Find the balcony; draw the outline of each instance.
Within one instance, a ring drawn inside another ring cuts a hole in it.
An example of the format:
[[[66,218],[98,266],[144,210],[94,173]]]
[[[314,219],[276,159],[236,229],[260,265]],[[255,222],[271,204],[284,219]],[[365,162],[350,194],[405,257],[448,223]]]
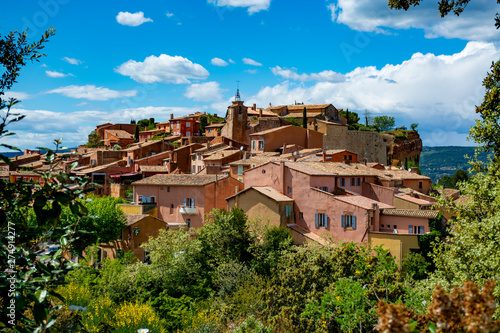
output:
[[[197,213],[197,208],[195,207],[188,207],[180,206],[179,210],[181,214],[190,215],[196,215]]]

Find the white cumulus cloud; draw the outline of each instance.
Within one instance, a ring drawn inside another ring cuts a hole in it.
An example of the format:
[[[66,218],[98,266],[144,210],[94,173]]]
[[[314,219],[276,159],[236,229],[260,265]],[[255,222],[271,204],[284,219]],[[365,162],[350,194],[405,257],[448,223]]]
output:
[[[307,81],[319,81],[340,82],[344,81],[345,77],[341,74],[334,71],[329,70],[325,70],[318,73],[304,74],[298,74],[294,68],[290,69],[282,68],[280,66],[276,66],[270,69],[274,75],[284,77],[282,78],[287,79],[304,82]]]
[[[69,63],[73,65],[78,65],[82,63],[82,61],[78,59],[75,58],[63,57],[62,60]]]
[[[209,76],[209,72],[202,66],[180,56],[170,56],[162,53],[159,57],[153,56],[149,56],[142,62],[130,60],[120,65],[115,71],[122,75],[128,76],[140,83],[153,83],[157,82],[181,84],[190,84],[190,79],[199,80],[204,80]]]
[[[202,101],[207,102],[213,101],[220,100],[222,97],[221,93],[222,91],[218,82],[212,81],[204,83],[197,84],[193,84],[187,87],[186,92],[184,95],[188,98],[198,101]]]
[[[388,64],[379,69],[373,66],[356,68],[344,75],[345,80],[340,82],[330,82],[322,81],[307,85],[303,83],[296,84],[288,81],[272,86],[264,86],[256,95],[247,99],[249,104],[268,105],[271,101],[273,105],[288,104],[298,101],[306,103],[331,103],[337,107],[354,111],[362,115],[365,109],[370,111],[375,116],[381,114],[396,116],[396,125],[407,125],[419,122],[419,131],[428,145],[463,145],[468,143],[463,140],[476,119],[475,106],[481,103],[484,93],[482,81],[492,62],[500,59],[500,50],[493,43],[479,42],[468,42],[462,51],[449,55],[441,55],[416,53],[409,59],[398,64]],[[460,139],[460,142],[452,142]]]
[[[238,8],[236,7],[244,8],[248,8],[248,12],[250,15],[263,10],[268,10],[270,6],[271,0],[207,0],[207,2],[214,5],[218,7],[227,7]]]
[[[498,40],[500,33],[494,26],[494,16],[498,8],[496,2],[485,0],[470,1],[462,14],[458,17],[452,13],[443,18],[440,17],[437,2],[423,1],[419,6],[411,7],[408,11],[400,10],[391,10],[388,6],[386,0],[338,0],[337,5],[333,4],[326,5],[329,11],[330,9],[332,21],[346,25],[354,30],[390,34],[392,29],[407,29],[412,28],[423,29],[427,38],[443,37],[448,38],[458,38],[466,40]]]
[[[229,65],[227,64],[229,63],[224,60],[216,57],[212,59],[211,60],[211,64],[217,66],[223,67]]]
[[[53,71],[46,70],[45,72],[48,77],[57,78],[61,78],[69,76],[74,76],[74,75],[70,73],[66,74],[61,72]]]
[[[242,59],[245,64],[255,66],[262,66],[262,64],[256,61],[249,58],[244,58]]]
[[[119,12],[117,16],[116,17],[117,22],[120,24],[130,26],[138,26],[146,22],[153,22],[153,20],[149,18],[144,17],[144,12],[140,11],[135,13],[125,12]]]
[[[104,101],[106,100],[124,97],[131,97],[137,95],[137,90],[119,91],[106,88],[102,87],[97,87],[94,85],[86,85],[82,86],[74,85],[62,87],[45,92],[48,93],[58,93],[71,98],[86,99],[96,101]]]

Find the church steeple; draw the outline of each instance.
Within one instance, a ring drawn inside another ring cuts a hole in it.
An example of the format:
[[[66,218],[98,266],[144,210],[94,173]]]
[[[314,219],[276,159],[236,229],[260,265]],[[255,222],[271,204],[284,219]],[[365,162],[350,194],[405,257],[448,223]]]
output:
[[[237,83],[237,91],[235,97],[235,101],[241,101],[241,99],[239,91],[239,82],[241,81],[236,81]]]

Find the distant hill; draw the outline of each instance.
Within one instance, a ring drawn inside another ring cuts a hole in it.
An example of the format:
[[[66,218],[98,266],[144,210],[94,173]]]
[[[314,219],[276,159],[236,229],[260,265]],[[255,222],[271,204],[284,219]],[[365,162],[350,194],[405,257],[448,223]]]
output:
[[[10,151],[8,152],[0,152],[0,156],[1,155],[11,158],[10,157],[18,156],[19,155],[23,155],[23,152],[14,151]],[[58,153],[67,153],[72,152],[70,151],[77,148],[69,148],[67,149],[60,149],[59,148]],[[39,151],[43,154],[47,151],[41,150]]]
[[[462,169],[466,171],[470,168],[468,161],[464,156],[474,157],[474,151],[475,147],[449,146],[427,147],[424,146],[420,158],[420,169],[423,175],[430,177],[435,184],[439,179],[445,175],[452,176],[458,169]],[[485,153],[481,158],[481,160],[486,161],[488,156]]]

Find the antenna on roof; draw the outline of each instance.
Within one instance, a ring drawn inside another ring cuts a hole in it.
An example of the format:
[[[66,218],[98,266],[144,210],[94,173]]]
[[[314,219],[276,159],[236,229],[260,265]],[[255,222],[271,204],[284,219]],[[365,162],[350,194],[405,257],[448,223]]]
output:
[[[237,91],[235,97],[235,101],[241,101],[241,99],[239,91],[239,85],[240,81],[239,80],[235,81],[237,82]]]

